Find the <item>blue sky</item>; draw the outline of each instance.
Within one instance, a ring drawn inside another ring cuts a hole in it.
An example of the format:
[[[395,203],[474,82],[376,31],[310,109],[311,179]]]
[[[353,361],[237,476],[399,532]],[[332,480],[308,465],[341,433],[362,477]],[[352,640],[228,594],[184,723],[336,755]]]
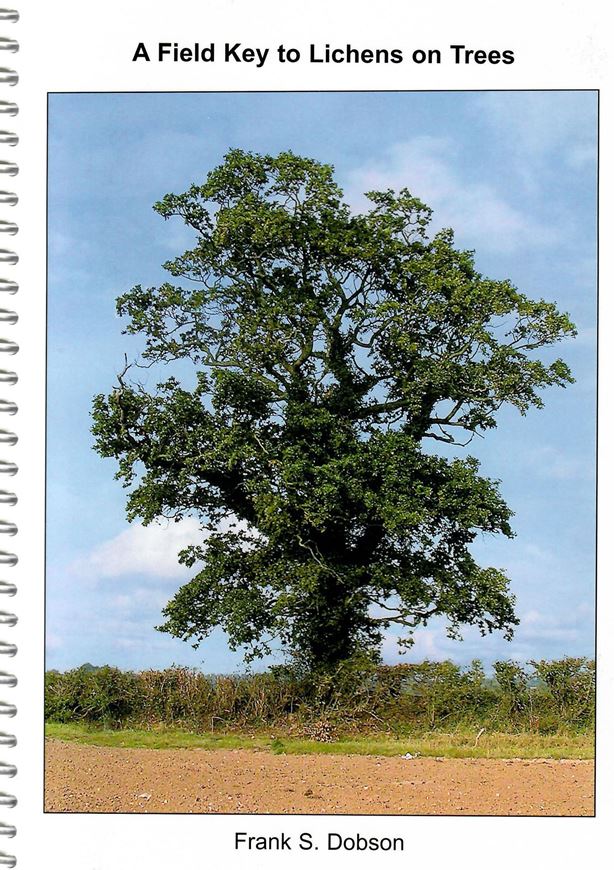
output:
[[[491,278],[509,278],[525,293],[557,302],[578,325],[579,337],[555,349],[571,366],[577,383],[545,394],[546,408],[521,417],[512,409],[501,412],[499,427],[469,449],[481,460],[483,473],[501,480],[501,491],[514,512],[515,540],[483,538],[473,547],[481,562],[508,570],[521,622],[513,642],[467,630],[463,643],[447,640],[443,625],[435,622],[417,633],[415,646],[404,660],[443,659],[545,658],[593,654],[594,582],[594,481],[596,294],[595,228],[596,192],[596,95],[586,92],[207,94],[111,94],[53,95],[50,99],[49,168],[49,272],[47,666],[65,669],[87,661],[140,669],[186,663],[216,673],[241,668],[241,654],[229,652],[223,634],[216,633],[198,650],[153,630],[163,606],[189,574],[176,563],[176,551],[198,538],[198,522],[193,518],[172,526],[127,524],[124,513],[125,492],[114,478],[115,464],[93,453],[89,414],[93,394],[111,390],[125,351],[133,358],[140,342],[122,335],[114,298],[135,284],[158,284],[167,277],[160,264],[192,245],[192,234],[178,222],[161,220],[150,207],[167,192],[180,192],[204,178],[231,146],[273,154],[286,149],[336,165],[337,178],[354,210],[364,208],[364,190],[405,186],[435,209],[434,226],[453,226],[459,246],[475,249],[478,268]],[[393,634],[383,643],[386,662],[397,660]]]

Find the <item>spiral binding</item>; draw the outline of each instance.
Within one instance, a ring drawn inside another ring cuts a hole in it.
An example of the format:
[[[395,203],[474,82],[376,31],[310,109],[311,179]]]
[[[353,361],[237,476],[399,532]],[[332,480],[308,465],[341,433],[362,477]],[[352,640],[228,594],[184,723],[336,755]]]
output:
[[[5,337],[4,331],[17,323],[18,315],[12,309],[4,307],[3,300],[18,292],[18,283],[2,274],[0,282],[0,387],[10,389],[17,381],[17,374],[1,364],[19,351],[18,344],[9,337]],[[17,443],[18,437],[11,429],[5,426],[6,420],[18,412],[17,404],[9,397],[1,395],[0,403],[0,512],[17,504],[17,495],[1,486],[6,479],[18,473],[18,465],[3,456],[5,448],[9,449]],[[5,98],[7,89],[16,85],[20,79],[17,71],[3,64],[5,57],[19,51],[19,42],[10,35],[0,35],[0,124],[18,114],[18,104]],[[9,129],[0,129],[0,186],[19,172],[18,164],[9,158],[6,152],[19,144],[19,137]],[[19,226],[0,211],[0,269],[10,268],[18,262],[18,254],[4,243],[17,234]],[[17,555],[3,545],[18,532],[16,524],[2,514],[0,518],[0,570],[14,567],[18,560]],[[2,757],[0,761],[0,788],[17,774],[16,766]],[[0,698],[0,724],[13,718],[18,712],[15,704]],[[0,662],[10,660],[17,652],[17,646],[2,637],[0,641]],[[17,622],[17,615],[0,608],[0,632],[9,631]],[[0,26],[13,25],[20,19],[17,10],[1,8],[0,13]],[[17,678],[8,671],[0,670],[0,690],[3,694],[17,684]],[[0,600],[5,601],[16,594],[17,588],[15,584],[2,578],[0,582]],[[19,197],[11,191],[2,189],[0,193],[0,208],[16,206]],[[14,795],[0,790],[0,813],[12,808],[18,803]],[[13,734],[0,731],[0,750],[3,754],[17,744]],[[0,818],[0,839],[14,837],[17,832],[15,826]],[[16,857],[3,851],[0,845],[0,867],[16,867]]]

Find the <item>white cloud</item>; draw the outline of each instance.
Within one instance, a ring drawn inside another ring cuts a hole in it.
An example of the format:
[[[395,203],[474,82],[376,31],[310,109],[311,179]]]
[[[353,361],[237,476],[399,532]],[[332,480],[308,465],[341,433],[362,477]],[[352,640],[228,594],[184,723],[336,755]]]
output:
[[[347,190],[348,203],[356,210],[364,210],[367,202],[362,195],[365,191],[391,188],[398,191],[404,186],[434,209],[433,226],[436,230],[447,225],[453,227],[462,243],[499,253],[510,253],[522,248],[549,245],[557,241],[558,235],[554,227],[541,224],[506,201],[496,189],[488,183],[465,180],[454,167],[457,148],[450,139],[419,135],[405,142],[392,145],[384,156],[351,173]]]
[[[87,555],[77,560],[73,565],[73,570],[103,578],[112,578],[137,574],[164,579],[174,579],[184,577],[187,569],[178,563],[177,558],[178,552],[189,545],[202,542],[203,536],[198,519],[189,517],[179,522],[155,522],[147,526],[137,523],[124,530],[113,538],[98,545]]]
[[[513,641],[507,641],[499,631],[483,637],[476,627],[467,627],[462,630],[463,641],[451,639],[446,635],[446,621],[437,617],[425,628],[417,629],[414,634],[414,644],[403,654],[397,643],[398,635],[393,629],[385,635],[382,646],[383,659],[388,664],[411,662],[452,660],[460,664],[467,664],[473,659],[478,659],[486,665],[498,660],[526,661],[530,659],[561,658],[567,655],[591,655],[590,648],[594,611],[590,603],[583,602],[560,613],[548,612],[534,608],[519,612],[520,623],[515,630]]]
[[[169,225],[168,223],[163,226],[164,234],[159,230],[160,243],[164,249],[168,250],[176,257],[184,251],[193,247],[196,239],[195,231],[191,228],[182,223],[176,221]]]
[[[571,608],[563,614],[546,613],[535,609],[520,614],[520,624],[516,632],[516,636],[519,644],[526,644],[535,647],[539,650],[546,649],[551,642],[564,642],[567,647],[571,648],[591,629],[593,621],[593,608],[587,603],[582,603],[575,608]]]
[[[473,107],[477,123],[488,128],[497,138],[506,162],[506,173],[512,176],[525,194],[538,195],[544,188],[544,179],[549,177],[555,185],[552,190],[561,184],[561,176],[568,179],[562,184],[569,184],[575,173],[594,171],[597,157],[596,131],[597,127],[595,95],[569,92],[548,93],[532,92],[500,93],[492,92],[476,96]],[[577,236],[572,214],[560,214],[556,216],[557,224],[566,223],[566,233],[570,238]]]
[[[596,150],[593,144],[578,144],[570,148],[567,155],[567,161],[570,166],[575,169],[580,169],[586,166],[594,165],[596,161]]]
[[[112,597],[109,602],[114,611],[119,614],[124,618],[130,614],[136,613],[140,615],[147,609],[154,607],[161,610],[168,601],[168,593],[161,591],[156,591],[149,587],[138,587],[132,590],[123,592]]]
[[[98,579],[142,575],[163,580],[185,579],[193,569],[189,569],[179,563],[177,558],[180,551],[191,545],[202,545],[209,533],[201,528],[199,520],[194,517],[188,517],[178,522],[161,519],[146,526],[136,522],[111,539],[98,544],[87,554],[75,560],[71,566],[71,572]],[[116,606],[125,609],[134,605],[139,593],[138,589],[127,595],[117,595],[115,601]],[[248,531],[247,523],[230,518],[221,522],[219,527],[222,532],[231,529]]]
[[[588,459],[567,454],[563,451],[551,446],[543,446],[527,454],[527,460],[530,465],[540,477],[557,480],[576,480],[591,481],[594,477],[594,463],[592,457]]]
[[[503,142],[507,141],[517,158],[523,162],[528,152],[532,157],[546,158],[556,151],[560,153],[569,165],[576,168],[596,160],[596,101],[594,97],[583,93],[564,92],[554,93],[527,92],[507,93],[489,92],[476,97],[475,103],[476,115],[492,127]]]
[[[574,341],[576,346],[586,347],[592,350],[596,347],[597,339],[597,330],[596,326],[587,326],[578,328],[578,333]],[[593,385],[591,383],[591,389],[593,389]]]
[[[414,635],[414,643],[411,648],[411,659],[417,661],[427,660],[436,661],[442,661],[451,657],[450,651],[445,649],[445,645],[446,639],[450,644],[450,641],[442,630],[422,628],[423,629],[417,629]],[[396,639],[391,637],[386,637],[384,644],[384,653],[399,654],[399,649],[396,643]]]
[[[50,256],[55,256],[59,259],[72,254],[75,250],[83,248],[83,245],[89,245],[88,241],[83,242],[76,239],[68,233],[56,229],[49,233],[48,247]]]
[[[57,634],[53,632],[47,632],[45,641],[46,643],[46,648],[48,652],[54,652],[60,649],[64,646],[64,641],[62,637]]]

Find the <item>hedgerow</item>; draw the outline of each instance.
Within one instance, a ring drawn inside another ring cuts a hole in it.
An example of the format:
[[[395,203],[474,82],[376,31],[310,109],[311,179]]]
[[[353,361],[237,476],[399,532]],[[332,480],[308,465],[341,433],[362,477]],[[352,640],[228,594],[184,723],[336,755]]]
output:
[[[489,678],[479,660],[463,667],[449,661],[386,666],[352,662],[338,666],[332,673],[303,673],[290,666],[273,667],[269,672],[240,675],[210,675],[185,667],[130,672],[107,666],[96,668],[85,666],[64,672],[48,671],[45,680],[45,714],[47,721],[88,723],[114,727],[170,726],[209,731],[274,725],[325,738],[332,734],[360,730],[383,730],[395,733],[458,728],[463,725],[490,730],[527,730],[544,733],[564,728],[582,729],[592,727],[595,711],[595,663],[588,658],[566,658],[555,661],[532,661],[524,665],[508,661],[496,662]]]

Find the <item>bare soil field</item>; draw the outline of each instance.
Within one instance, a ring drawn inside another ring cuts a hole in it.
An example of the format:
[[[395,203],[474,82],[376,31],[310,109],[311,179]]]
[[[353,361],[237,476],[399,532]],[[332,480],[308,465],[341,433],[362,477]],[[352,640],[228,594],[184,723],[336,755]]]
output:
[[[45,806],[47,812],[374,814],[591,816],[594,811],[593,776],[595,763],[587,761],[403,758],[375,756],[283,755],[246,750],[146,749],[108,748],[51,740],[46,743]]]

